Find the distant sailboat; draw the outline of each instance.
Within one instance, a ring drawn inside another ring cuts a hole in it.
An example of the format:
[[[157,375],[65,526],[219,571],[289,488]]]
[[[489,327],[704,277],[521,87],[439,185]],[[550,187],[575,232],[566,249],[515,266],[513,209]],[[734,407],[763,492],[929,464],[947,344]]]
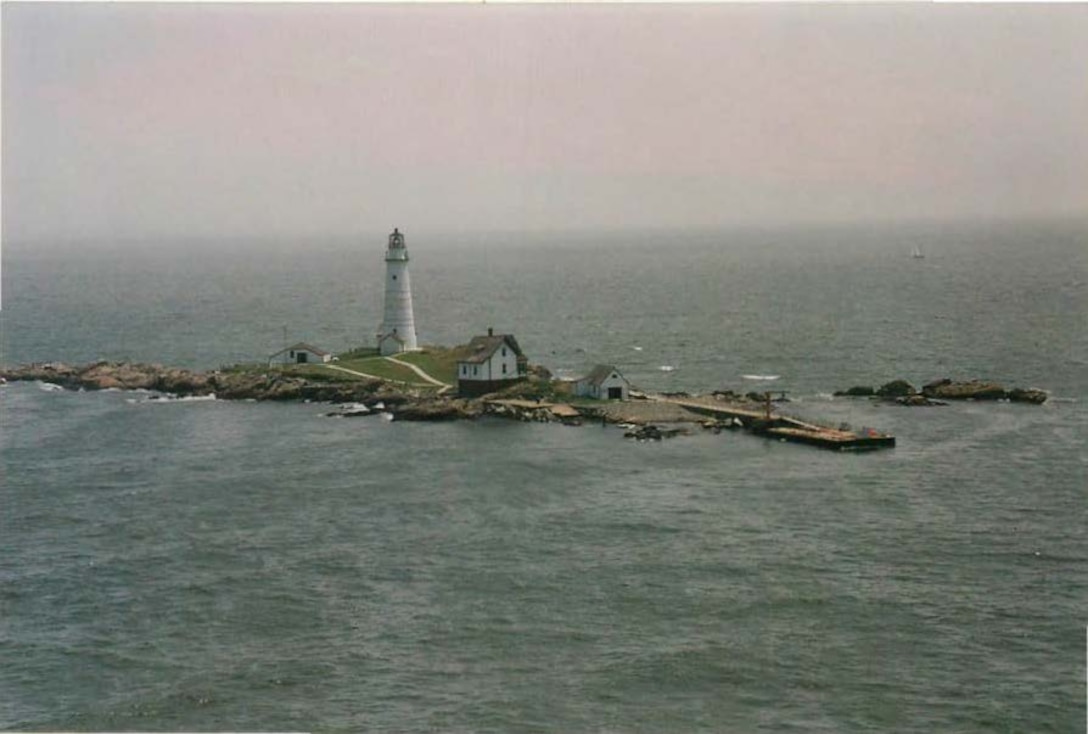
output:
[[[915,259],[922,259],[925,257],[919,246],[915,246],[912,252],[911,257]]]

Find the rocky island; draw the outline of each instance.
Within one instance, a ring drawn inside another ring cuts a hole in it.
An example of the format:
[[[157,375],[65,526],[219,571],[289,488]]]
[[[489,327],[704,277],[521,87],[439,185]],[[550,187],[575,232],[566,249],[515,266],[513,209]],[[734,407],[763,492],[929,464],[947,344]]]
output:
[[[526,379],[495,393],[470,398],[430,387],[413,386],[389,379],[359,378],[342,372],[314,367],[303,370],[278,367],[235,366],[207,372],[154,364],[101,361],[81,366],[55,362],[0,369],[0,378],[12,381],[38,381],[72,390],[142,390],[177,397],[214,397],[225,400],[324,402],[349,407],[329,415],[365,415],[376,408],[391,413],[397,420],[418,421],[473,419],[486,414],[524,420],[577,424],[587,420],[612,424],[648,425],[654,423],[707,422],[706,418],[667,401],[635,400],[622,403],[590,400],[578,401],[542,367],[532,366]],[[754,410],[759,406],[735,395],[737,401]]]
[[[321,402],[338,406],[326,415],[348,417],[372,415],[381,412],[399,421],[431,421],[473,419],[487,415],[525,421],[624,425],[628,438],[655,440],[692,432],[685,425],[709,430],[742,429],[761,436],[840,450],[893,447],[895,438],[872,431],[860,436],[845,426],[834,428],[771,412],[771,394],[739,394],[726,390],[699,397],[682,393],[654,395],[631,391],[631,400],[617,401],[573,397],[570,383],[553,379],[545,367],[531,366],[523,379],[499,391],[472,397],[458,396],[449,385],[436,380],[431,385],[369,375],[333,365],[240,365],[205,371],[143,363],[100,361],[88,364],[41,363],[0,370],[0,378],[11,381],[36,381],[74,390],[140,390],[171,398],[213,397],[228,400]],[[946,405],[945,400],[1002,400],[1039,404],[1047,400],[1047,393],[1036,389],[1006,388],[994,382],[941,380],[925,384],[920,390],[904,380],[895,380],[878,387],[858,386],[834,394],[842,396],[863,397],[909,406]]]

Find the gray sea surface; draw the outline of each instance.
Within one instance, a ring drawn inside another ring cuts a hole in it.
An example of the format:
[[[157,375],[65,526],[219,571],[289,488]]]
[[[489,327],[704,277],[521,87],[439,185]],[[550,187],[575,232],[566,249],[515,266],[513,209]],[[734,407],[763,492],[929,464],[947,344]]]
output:
[[[418,241],[406,226],[420,342],[456,344],[489,327],[514,333],[532,361],[572,376],[599,362],[616,363],[637,386],[652,390],[782,389],[797,415],[888,430],[899,438],[894,451],[843,455],[736,434],[698,434],[659,443],[631,443],[618,429],[484,421],[444,424],[326,418],[327,405],[148,400],[146,393],[62,391],[31,382],[0,386],[0,730],[270,730],[415,732],[1079,731],[1085,718],[1088,480],[1088,228],[1070,222],[547,236]],[[372,340],[380,318],[384,229],[367,241],[146,243],[146,249],[5,246],[0,362],[132,359],[204,368],[265,357],[290,338],[338,351]],[[916,384],[943,377],[984,378],[1051,391],[1048,404],[968,403],[917,410],[831,396],[833,390],[903,377]]]

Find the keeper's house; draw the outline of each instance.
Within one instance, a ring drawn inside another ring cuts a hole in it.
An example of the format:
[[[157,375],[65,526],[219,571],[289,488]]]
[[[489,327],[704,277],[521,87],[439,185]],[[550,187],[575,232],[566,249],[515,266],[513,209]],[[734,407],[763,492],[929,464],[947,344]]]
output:
[[[292,364],[327,363],[331,361],[333,354],[304,343],[298,343],[272,354],[268,360],[270,366],[277,364]]]
[[[466,348],[468,356],[457,362],[457,381],[458,393],[463,396],[477,396],[498,391],[523,379],[527,374],[528,360],[521,350],[513,335],[505,334],[495,335],[490,327],[486,336],[474,336]]]
[[[597,365],[588,375],[576,381],[574,388],[575,395],[582,397],[589,397],[599,399],[612,399],[625,400],[629,399],[630,384],[614,366],[608,365]]]

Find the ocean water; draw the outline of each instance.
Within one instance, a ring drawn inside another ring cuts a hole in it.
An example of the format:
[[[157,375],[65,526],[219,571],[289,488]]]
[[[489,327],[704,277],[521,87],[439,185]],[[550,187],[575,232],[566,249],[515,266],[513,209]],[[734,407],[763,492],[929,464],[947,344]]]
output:
[[[480,238],[407,235],[420,341],[455,344],[490,326],[515,333],[531,359],[565,375],[612,361],[638,386],[653,390],[782,389],[798,415],[891,431],[899,440],[894,451],[846,456],[734,434],[698,434],[657,444],[626,442],[618,429],[500,422],[423,424],[323,418],[326,406],[212,401],[146,402],[140,393],[57,391],[31,382],[0,386],[0,730],[270,730],[415,732],[1079,731],[1085,716],[1088,482],[1088,228],[1065,223]],[[139,254],[125,247],[51,248],[5,243],[0,344],[3,363],[129,358],[206,368],[267,356],[288,336],[336,351],[368,341],[380,320],[383,232],[370,243],[148,243]],[[987,378],[1051,391],[1046,406],[976,403],[916,410],[829,397],[834,389],[903,377],[917,384],[942,376]],[[742,375],[779,375],[767,384]]]

